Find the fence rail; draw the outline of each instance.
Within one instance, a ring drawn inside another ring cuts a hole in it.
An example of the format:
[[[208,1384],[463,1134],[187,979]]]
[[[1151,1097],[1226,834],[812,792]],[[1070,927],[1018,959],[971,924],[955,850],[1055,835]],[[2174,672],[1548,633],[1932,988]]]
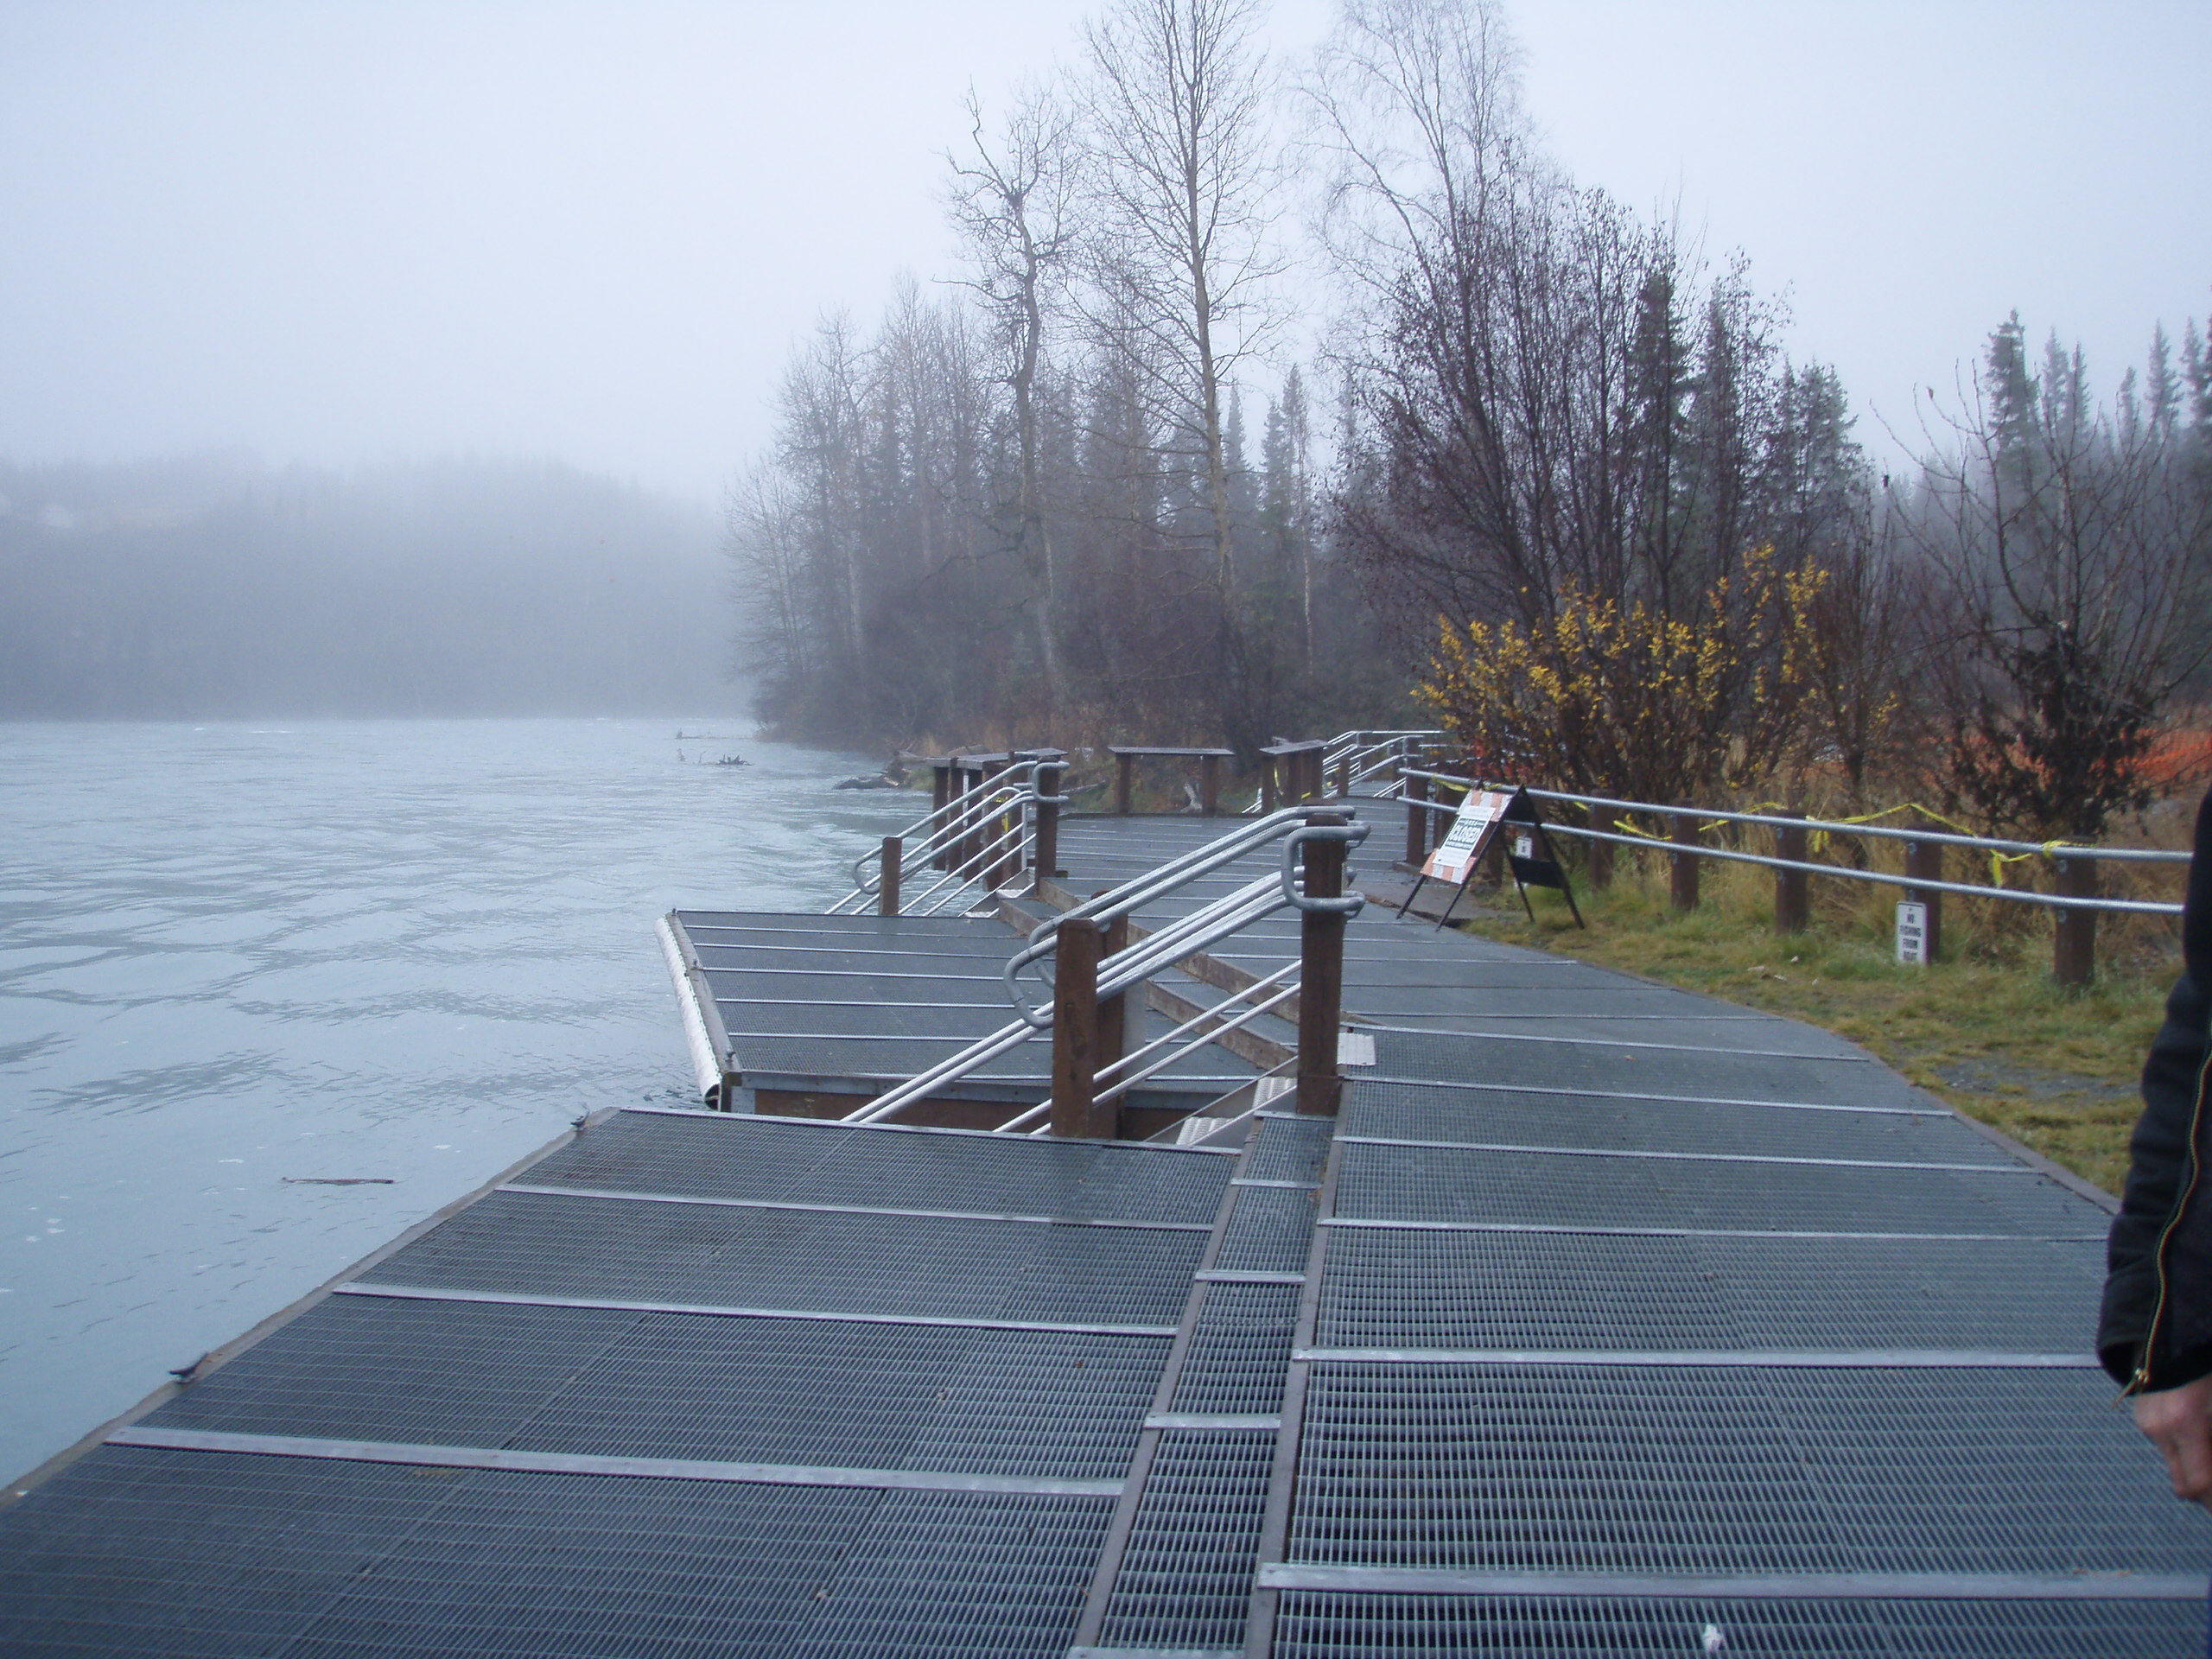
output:
[[[1941,927],[1940,895],[1949,894],[2037,906],[2059,912],[2053,972],[2062,983],[2085,983],[2094,974],[2094,919],[2098,912],[2179,916],[2180,903],[2104,896],[2095,891],[2100,862],[2187,865],[2189,852],[2052,842],[2037,843],[1911,828],[1643,802],[1527,786],[1533,799],[1581,806],[1592,816],[1602,810],[1648,815],[1673,827],[1671,839],[1601,830],[1592,824],[1547,818],[1545,830],[1608,848],[1618,846],[1669,853],[1674,868],[1676,908],[1695,908],[1695,864],[1701,860],[1752,864],[1777,873],[1777,922],[1778,931],[1795,931],[1804,926],[1802,883],[1811,875],[1901,887],[1911,899],[1930,906],[1930,957]],[[1942,850],[1951,847],[2017,858],[2040,858],[2052,864],[2057,892],[1944,880],[1941,873]],[[1815,861],[1801,855],[1808,831],[1900,842],[1906,846],[1907,868],[1901,874]],[[1409,811],[1455,815],[1459,803],[1433,798],[1438,789],[1512,788],[1508,783],[1407,768],[1400,781],[1421,780],[1421,789],[1402,791]],[[1707,845],[1696,839],[1701,823],[1754,825],[1773,831],[1777,843],[1774,855]],[[1413,822],[1408,830],[1408,860],[1417,862],[1423,836]]]

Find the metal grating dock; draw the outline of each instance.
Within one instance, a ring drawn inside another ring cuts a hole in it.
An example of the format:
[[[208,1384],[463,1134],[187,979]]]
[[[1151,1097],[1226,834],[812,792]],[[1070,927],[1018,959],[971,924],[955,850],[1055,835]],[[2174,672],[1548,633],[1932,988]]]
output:
[[[1784,1021],[1369,909],[1347,929],[1346,1008],[1376,1040],[1333,1121],[1263,1107],[1213,1151],[842,1123],[798,1116],[618,1112],[385,1254],[0,1512],[0,1652],[29,1655],[620,1656],[1061,1656],[1079,1659],[1719,1654],[1912,1659],[2202,1654],[2212,1525],[2178,1504],[2087,1352],[2101,1283],[2107,1202],[2020,1157],[1845,1043]],[[1007,927],[985,918],[813,918],[699,911],[683,915],[685,945],[748,1086],[823,1090],[830,1109],[1003,1021]],[[1060,833],[1067,887],[1084,893],[1151,867],[1223,827],[1195,818],[1069,819]],[[1295,923],[1274,920],[1216,951],[1197,1001],[1295,951]],[[1224,1058],[1166,1080],[1184,1106],[1248,1083],[1252,1068]],[[1041,1050],[978,1086],[1001,1104],[1041,1093]],[[1154,925],[1262,871],[1255,861],[1140,915]],[[1392,845],[1400,808],[1360,802]]]

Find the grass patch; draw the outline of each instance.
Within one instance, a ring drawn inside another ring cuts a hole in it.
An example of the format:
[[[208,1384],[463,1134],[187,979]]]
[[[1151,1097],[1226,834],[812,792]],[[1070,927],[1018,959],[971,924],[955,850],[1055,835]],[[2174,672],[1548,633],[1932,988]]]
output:
[[[1897,963],[1891,938],[1894,891],[1855,883],[1817,882],[1813,928],[1788,939],[1774,934],[1771,875],[1747,867],[1704,864],[1703,904],[1679,916],[1669,907],[1663,868],[1656,857],[1624,859],[1608,890],[1577,893],[1590,928],[1579,931],[1556,894],[1535,892],[1533,925],[1509,892],[1465,926],[1490,939],[1537,947],[1823,1027],[1861,1045],[1929,1092],[2113,1193],[2126,1171],[2126,1138],[2140,1109],[2137,1079],[2179,963],[2177,950],[2154,930],[2116,930],[2093,986],[2073,991],[2056,986],[2049,972],[2050,922],[2039,912],[1970,899],[1946,918],[1945,960],[1923,967]]]

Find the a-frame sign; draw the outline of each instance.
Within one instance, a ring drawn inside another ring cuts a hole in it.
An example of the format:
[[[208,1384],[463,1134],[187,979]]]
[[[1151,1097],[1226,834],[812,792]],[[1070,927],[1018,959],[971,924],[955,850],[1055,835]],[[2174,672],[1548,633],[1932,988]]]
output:
[[[1436,921],[1440,929],[1471,880],[1481,859],[1500,836],[1507,836],[1507,861],[1532,922],[1535,915],[1525,889],[1535,885],[1560,890],[1579,926],[1585,926],[1566,874],[1551,845],[1534,802],[1523,788],[1510,791],[1470,789],[1445,836],[1423,864],[1419,877],[1398,913],[1402,918],[1427,880],[1449,881],[1455,890]]]

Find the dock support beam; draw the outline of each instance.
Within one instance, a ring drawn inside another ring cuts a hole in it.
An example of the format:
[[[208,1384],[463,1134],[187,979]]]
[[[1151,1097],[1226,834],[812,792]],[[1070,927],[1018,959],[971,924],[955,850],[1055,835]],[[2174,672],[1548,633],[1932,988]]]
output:
[[[903,842],[899,836],[886,836],[881,842],[880,886],[878,898],[878,914],[888,917],[897,916],[900,912],[901,864]]]
[[[1700,903],[1698,860],[1694,850],[1697,846],[1697,818],[1694,810],[1682,810],[1671,814],[1671,837],[1677,849],[1671,854],[1671,904],[1675,912],[1684,912],[1696,911]]]
[[[1338,1067],[1338,1033],[1341,1019],[1344,941],[1346,918],[1342,913],[1300,912],[1300,979],[1299,1003],[1296,1110],[1300,1115],[1336,1116],[1343,1086]],[[1341,841],[1311,841],[1301,843],[1304,858],[1303,893],[1308,898],[1341,898],[1347,848]],[[1309,826],[1341,825],[1350,821],[1344,813],[1309,813]]]
[[[2054,978],[2063,986],[2086,986],[2094,980],[2095,969],[2094,946],[2096,911],[2084,907],[2063,907],[2057,910],[2053,964]],[[2056,890],[2061,897],[2091,898],[2097,893],[2096,861],[2094,858],[2069,853],[2056,859]]]
[[[1774,925],[1777,935],[1788,936],[1804,932],[1809,925],[1809,877],[1803,869],[1777,869],[1775,875]],[[1807,855],[1807,831],[1802,826],[1778,826],[1775,832],[1775,855],[1779,859],[1804,862]]]

